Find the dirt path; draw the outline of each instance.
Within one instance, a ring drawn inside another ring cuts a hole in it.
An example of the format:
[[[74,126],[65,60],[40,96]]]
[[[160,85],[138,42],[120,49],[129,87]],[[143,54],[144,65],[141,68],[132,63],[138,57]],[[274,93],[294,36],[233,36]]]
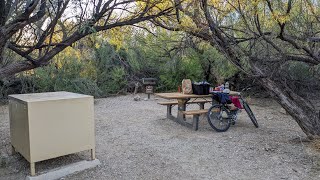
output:
[[[65,179],[169,179],[294,179],[320,179],[320,154],[311,148],[308,142],[303,142],[305,136],[293,120],[283,112],[279,105],[268,99],[256,99],[251,101],[252,108],[257,117],[260,127],[256,130],[244,112],[241,113],[239,121],[225,133],[217,133],[209,126],[205,118],[200,120],[199,131],[194,131],[165,118],[166,108],[156,104],[157,100],[143,101],[133,101],[133,96],[121,96],[95,100],[95,109],[97,158],[103,163],[99,167],[66,177]],[[27,162],[20,155],[9,156],[9,124],[7,106],[1,106],[0,114],[0,179],[23,179],[29,171]],[[36,165],[40,172],[49,169],[90,157],[88,152],[82,152],[76,154],[41,162]]]

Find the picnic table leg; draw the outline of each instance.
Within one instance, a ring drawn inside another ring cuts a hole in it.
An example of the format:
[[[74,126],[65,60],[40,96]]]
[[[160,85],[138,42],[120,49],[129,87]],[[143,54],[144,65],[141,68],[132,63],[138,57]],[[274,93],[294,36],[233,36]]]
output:
[[[172,105],[167,105],[167,117],[169,120],[172,116]]]
[[[189,99],[178,99],[178,110],[177,119],[180,121],[185,121],[185,115],[181,112],[184,111],[186,110],[186,103],[187,103]]]
[[[200,109],[204,109],[204,103],[199,103]]]
[[[195,115],[193,115],[193,122],[192,127],[193,125],[193,130],[197,131],[198,130],[199,122],[199,115],[197,114]]]

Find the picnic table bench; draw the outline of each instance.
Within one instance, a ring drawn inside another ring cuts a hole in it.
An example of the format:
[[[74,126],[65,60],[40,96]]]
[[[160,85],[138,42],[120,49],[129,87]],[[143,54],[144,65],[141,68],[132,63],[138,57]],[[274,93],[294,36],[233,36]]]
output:
[[[167,106],[167,118],[170,118],[172,115],[172,107],[176,105],[178,105],[178,101],[176,100],[174,101],[168,101],[162,102],[158,102],[158,104],[162,105]],[[190,100],[185,104],[198,104],[200,107],[200,109],[204,109],[204,104],[207,103],[211,103],[212,101],[212,99],[208,99],[203,98],[199,99],[194,99]]]
[[[198,110],[194,110],[184,111],[182,113],[186,115],[191,115],[193,116],[193,120],[192,124],[193,130],[197,131],[198,129],[199,119],[200,115],[205,114],[207,114],[208,110],[209,109],[202,109]]]

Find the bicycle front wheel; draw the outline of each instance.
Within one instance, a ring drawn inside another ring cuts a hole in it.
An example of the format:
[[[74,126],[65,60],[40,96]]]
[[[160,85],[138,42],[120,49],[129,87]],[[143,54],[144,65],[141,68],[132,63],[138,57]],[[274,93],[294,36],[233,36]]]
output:
[[[244,101],[243,104],[243,106],[249,117],[256,128],[260,127],[259,126],[257,121],[251,109],[248,104]]]
[[[223,105],[217,104],[210,107],[207,114],[208,121],[211,127],[218,132],[224,132],[228,130],[230,126],[231,122],[230,121],[230,116],[228,111]]]

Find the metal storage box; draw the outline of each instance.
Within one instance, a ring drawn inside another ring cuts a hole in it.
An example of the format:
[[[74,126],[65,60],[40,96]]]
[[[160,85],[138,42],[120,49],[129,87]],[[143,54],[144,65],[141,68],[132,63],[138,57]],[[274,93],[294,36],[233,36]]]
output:
[[[67,92],[50,92],[46,93],[22,94],[9,96],[9,107],[11,143],[14,150],[20,153],[24,158],[30,162],[31,175],[35,175],[35,162],[37,162],[61,156],[86,150],[91,150],[91,158],[95,159],[95,130],[94,116],[93,97],[91,96]]]

